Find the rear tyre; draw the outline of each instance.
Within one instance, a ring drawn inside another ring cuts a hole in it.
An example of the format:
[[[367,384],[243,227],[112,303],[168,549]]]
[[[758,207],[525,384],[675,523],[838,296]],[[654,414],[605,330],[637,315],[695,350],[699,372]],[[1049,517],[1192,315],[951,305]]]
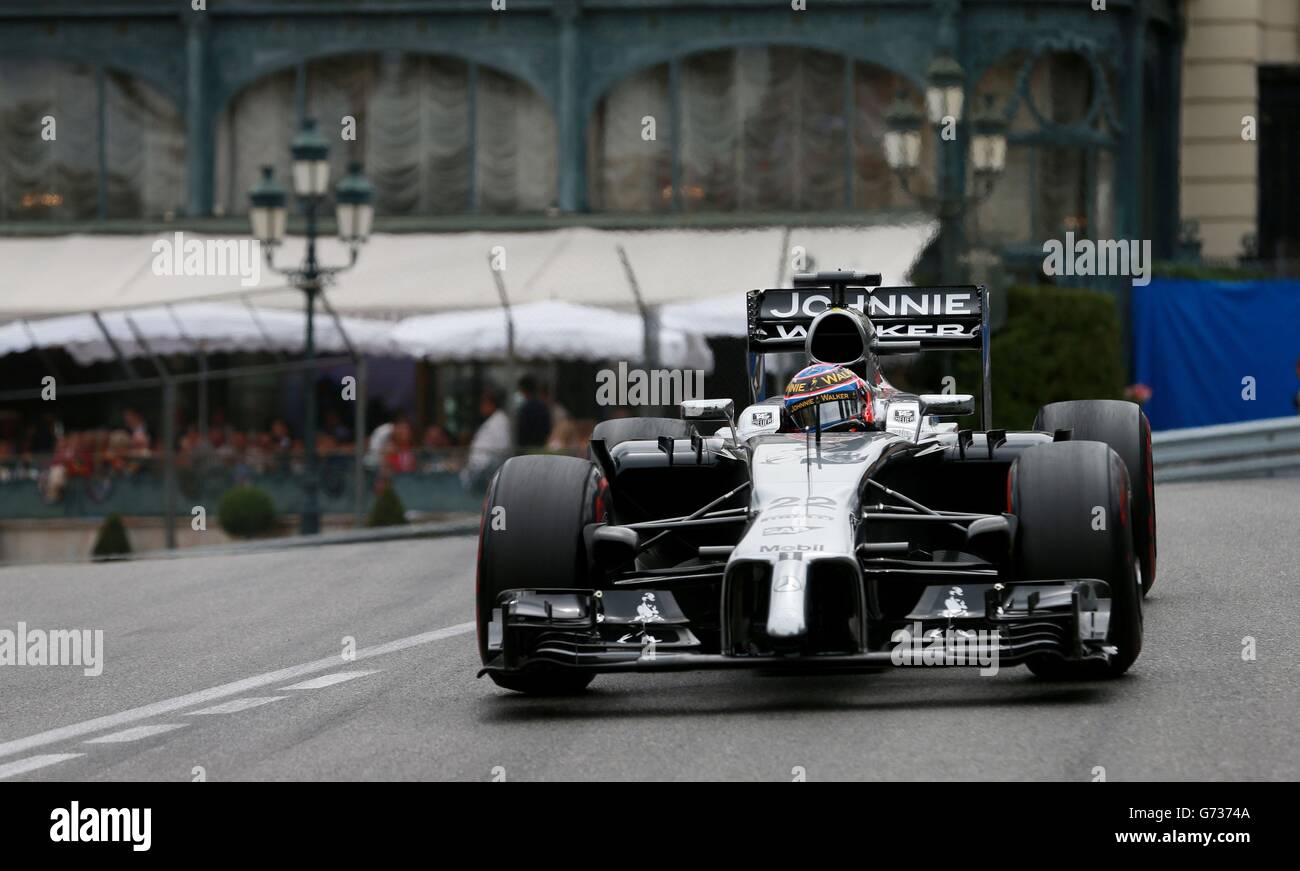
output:
[[[1009,483],[1010,510],[1019,519],[1015,559],[1016,576],[1026,580],[1097,578],[1109,584],[1110,616],[1108,643],[1118,648],[1108,663],[1066,661],[1052,654],[1033,658],[1026,664],[1034,674],[1044,678],[1101,679],[1121,676],[1140,655],[1143,636],[1143,619],[1136,559],[1132,550],[1129,483],[1125,466],[1117,453],[1095,440],[1037,445],[1027,450],[1012,464]]]
[[[1156,579],[1157,548],[1156,517],[1150,423],[1140,407],[1133,403],[1115,400],[1081,400],[1052,403],[1041,408],[1034,423],[1034,429],[1049,432],[1059,429],[1072,429],[1072,440],[1102,441],[1119,454],[1127,469],[1132,490],[1133,544],[1140,563],[1143,596],[1151,589]]]
[[[566,456],[528,455],[509,458],[489,484],[480,529],[476,598],[478,643],[482,663],[489,662],[488,629],[501,592],[511,589],[559,589],[585,586],[589,575],[583,535],[584,526],[602,519],[604,510],[603,478],[593,464],[585,460]],[[534,695],[556,695],[580,692],[595,676],[588,672],[557,666],[508,675],[489,674],[500,687]]]

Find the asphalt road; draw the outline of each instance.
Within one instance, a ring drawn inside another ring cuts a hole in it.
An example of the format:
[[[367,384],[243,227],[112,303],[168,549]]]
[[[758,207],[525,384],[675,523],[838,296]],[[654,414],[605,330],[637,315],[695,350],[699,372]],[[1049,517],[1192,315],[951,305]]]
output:
[[[1300,645],[1300,479],[1270,481],[1169,485],[1159,488],[1160,574],[1147,606],[1146,650],[1127,677],[1089,686],[1040,682],[1018,667],[984,679],[973,671],[914,668],[867,676],[765,676],[743,672],[601,676],[581,699],[541,700],[516,696],[474,677],[478,659],[471,627],[474,539],[467,537],[97,565],[0,569],[0,629],[102,629],[105,655],[102,674],[92,677],[73,667],[0,666],[0,779],[120,780],[555,779],[791,780],[801,768],[806,779],[1026,779],[1107,780],[1192,779],[1299,779]],[[1256,659],[1243,661],[1243,638],[1254,638]],[[345,636],[355,640],[356,658],[344,659]]]

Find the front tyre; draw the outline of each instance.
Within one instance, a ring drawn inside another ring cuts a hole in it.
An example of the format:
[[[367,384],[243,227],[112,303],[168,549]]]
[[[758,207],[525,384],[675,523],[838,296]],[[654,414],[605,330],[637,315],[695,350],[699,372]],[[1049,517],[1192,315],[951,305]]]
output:
[[[509,458],[489,484],[480,529],[476,592],[478,645],[484,665],[495,655],[489,649],[489,629],[501,592],[512,589],[557,589],[587,586],[589,571],[583,537],[584,526],[604,518],[604,483],[598,469],[589,461],[567,456],[527,455]],[[494,682],[504,688],[534,695],[559,695],[582,691],[595,676],[585,671],[559,666],[531,669],[517,674],[489,673]]]
[[[1110,590],[1110,617],[1107,643],[1118,649],[1105,664],[1095,661],[1067,661],[1055,655],[1034,656],[1027,664],[1032,673],[1043,678],[1092,679],[1117,677],[1127,671],[1140,654],[1143,637],[1143,619],[1138,564],[1132,549],[1129,477],[1119,454],[1096,440],[1037,445],[1025,451],[1011,466],[1009,485],[1010,510],[1018,519],[1015,561],[1016,576],[1025,580],[1094,578],[1106,581]]]
[[[1134,403],[1116,400],[1078,400],[1050,403],[1039,410],[1033,429],[1048,432],[1063,429],[1072,429],[1072,440],[1087,440],[1103,442],[1119,454],[1127,469],[1132,490],[1132,533],[1134,550],[1139,559],[1143,595],[1149,592],[1156,579],[1157,548],[1155,496],[1150,423],[1141,408]]]

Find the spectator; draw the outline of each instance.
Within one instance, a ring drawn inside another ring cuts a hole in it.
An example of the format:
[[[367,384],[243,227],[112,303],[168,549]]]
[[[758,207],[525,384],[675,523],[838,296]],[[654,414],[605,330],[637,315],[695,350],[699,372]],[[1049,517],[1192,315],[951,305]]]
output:
[[[336,446],[343,446],[351,444],[353,440],[353,433],[351,428],[344,423],[339,413],[332,409],[325,412],[322,429],[324,433],[328,434]]]
[[[539,389],[538,395],[550,411],[553,430],[566,421],[571,419],[570,415],[563,405],[554,399],[549,388],[542,385]]]
[[[370,469],[378,469],[383,464],[389,441],[397,423],[405,419],[405,414],[399,413],[395,419],[384,422],[373,430],[370,437],[365,462]]]
[[[38,484],[47,502],[52,503],[59,501],[70,478],[75,477],[89,477],[93,452],[88,451],[91,434],[72,432],[66,434],[55,447],[53,459],[50,466]]]
[[[424,460],[423,471],[428,472],[446,471],[455,469],[460,467],[459,458],[453,455],[451,449],[456,446],[454,439],[441,425],[433,424],[426,428],[421,445]]]
[[[193,463],[195,456],[203,452],[203,445],[201,435],[196,425],[191,423],[186,428],[179,441],[178,466],[187,467]]]
[[[490,389],[484,391],[480,399],[479,411],[484,420],[472,438],[466,465],[462,472],[462,483],[468,489],[481,489],[511,451],[511,444],[509,420],[501,406],[501,399],[498,393]]]
[[[288,423],[281,418],[277,418],[272,421],[270,428],[271,439],[274,450],[281,453],[286,453],[292,450],[293,442]]]
[[[416,471],[418,466],[415,450],[413,429],[409,421],[404,418],[394,424],[391,437],[388,441],[384,455],[384,468],[390,473],[408,473]]]
[[[316,433],[316,451],[318,456],[327,459],[339,452],[340,446],[338,442],[330,431],[323,430]]]
[[[569,453],[577,436],[577,429],[575,423],[570,417],[557,421],[549,436],[546,445],[546,451],[556,453]]]
[[[222,461],[230,467],[232,479],[235,483],[244,483],[250,480],[254,473],[253,458],[249,438],[243,433],[233,429],[230,434],[229,442],[223,448],[220,454]]]
[[[62,427],[51,413],[45,413],[41,418],[38,424],[31,429],[24,452],[39,456],[52,454],[62,434]]]
[[[545,446],[551,430],[551,412],[546,402],[538,396],[536,380],[530,375],[524,375],[519,379],[518,389],[522,399],[517,416],[517,442],[521,448],[539,448]]]
[[[130,437],[132,451],[135,456],[147,458],[151,451],[151,443],[149,433],[143,416],[133,409],[125,409],[122,416],[125,428]]]
[[[260,432],[255,435],[250,442],[249,449],[247,454],[249,466],[254,474],[264,474],[272,468],[275,449],[271,434],[267,432]]]
[[[207,435],[208,443],[215,449],[219,449],[227,445],[234,434],[234,430],[230,427],[226,419],[226,414],[223,408],[218,407],[212,410],[209,422]]]
[[[123,429],[115,429],[109,433],[107,446],[105,451],[104,460],[110,472],[119,473],[134,471],[134,467],[130,464],[129,458],[131,441],[129,433]]]
[[[453,441],[445,429],[441,425],[434,424],[427,427],[424,434],[422,445],[426,450],[435,451],[446,449],[453,445]]]

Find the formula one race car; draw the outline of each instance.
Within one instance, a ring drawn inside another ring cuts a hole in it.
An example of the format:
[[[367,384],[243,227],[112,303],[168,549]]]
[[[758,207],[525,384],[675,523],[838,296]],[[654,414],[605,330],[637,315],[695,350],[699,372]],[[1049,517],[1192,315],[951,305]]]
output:
[[[843,271],[796,276],[793,288],[751,291],[747,296],[752,404],[736,416],[731,399],[682,402],[682,418],[632,418],[603,421],[592,434],[589,459],[531,454],[508,459],[488,487],[480,535],[476,593],[481,672],[505,688],[544,695],[582,690],[596,673],[746,667],[770,670],[869,670],[908,664],[1027,666],[1036,675],[1053,678],[1110,678],[1124,673],[1139,656],[1143,635],[1142,599],[1156,577],[1156,528],[1149,424],[1137,405],[1109,400],[1057,402],[1040,409],[1033,431],[1013,432],[990,427],[988,293],[982,286],[880,287],[879,276]],[[878,357],[928,349],[979,349],[982,353],[982,431],[963,429],[951,419],[975,413],[973,395],[909,394],[892,387],[879,371]],[[779,396],[763,397],[765,353],[804,351],[810,363]]]

